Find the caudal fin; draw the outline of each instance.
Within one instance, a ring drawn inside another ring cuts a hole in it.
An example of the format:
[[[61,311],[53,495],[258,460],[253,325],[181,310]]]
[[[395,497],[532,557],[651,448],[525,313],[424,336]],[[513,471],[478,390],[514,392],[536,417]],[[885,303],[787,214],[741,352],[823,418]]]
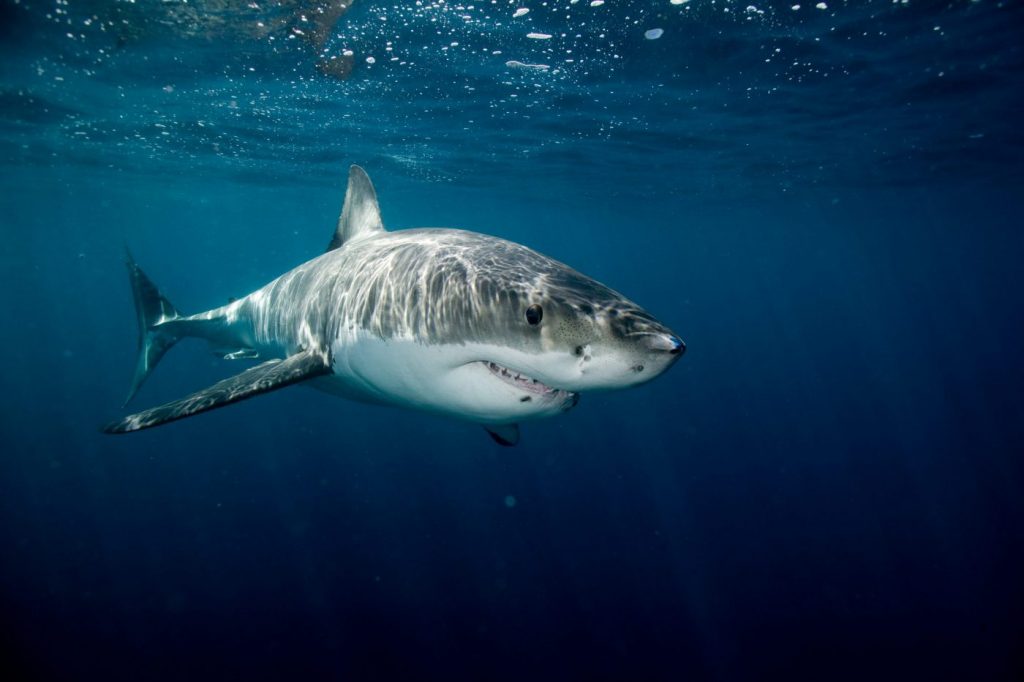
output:
[[[139,335],[137,360],[130,390],[124,404],[130,402],[150,373],[167,351],[179,340],[180,336],[172,331],[175,326],[165,324],[181,317],[178,311],[159,291],[155,285],[135,262],[126,248],[126,263],[132,288],[138,321]]]

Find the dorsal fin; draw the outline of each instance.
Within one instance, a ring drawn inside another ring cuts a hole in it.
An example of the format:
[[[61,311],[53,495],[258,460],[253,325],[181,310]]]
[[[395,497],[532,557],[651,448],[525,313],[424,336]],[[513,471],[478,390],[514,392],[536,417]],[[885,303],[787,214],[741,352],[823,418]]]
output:
[[[353,165],[350,170],[348,184],[342,212],[339,218],[336,230],[326,251],[330,251],[340,247],[343,243],[384,231],[375,190],[366,172],[359,166]]]

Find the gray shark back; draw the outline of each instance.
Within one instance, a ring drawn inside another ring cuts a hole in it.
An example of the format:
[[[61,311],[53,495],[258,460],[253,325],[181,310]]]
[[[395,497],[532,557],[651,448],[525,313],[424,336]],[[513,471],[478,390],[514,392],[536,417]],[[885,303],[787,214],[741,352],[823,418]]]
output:
[[[621,295],[561,263],[514,242],[462,230],[433,228],[383,232],[346,244],[292,270],[244,300],[246,315],[251,319],[256,342],[262,346],[288,337],[295,348],[334,340],[343,330],[362,330],[383,339],[402,338],[429,344],[484,342],[500,338],[505,342],[518,329],[524,340],[532,338],[518,312],[534,300],[548,300],[583,312],[616,316],[624,323],[623,333],[641,330],[652,318]]]

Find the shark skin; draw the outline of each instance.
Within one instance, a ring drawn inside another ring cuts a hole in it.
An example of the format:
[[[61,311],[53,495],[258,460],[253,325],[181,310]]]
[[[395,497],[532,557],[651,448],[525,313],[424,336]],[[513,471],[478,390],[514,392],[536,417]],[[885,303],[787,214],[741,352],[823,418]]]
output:
[[[686,350],[680,338],[639,306],[613,290],[563,264],[519,244],[483,234],[441,227],[385,231],[373,185],[362,168],[352,165],[342,213],[327,251],[237,301],[196,315],[182,316],[128,256],[140,332],[139,353],[129,401],[167,350],[183,337],[201,337],[227,359],[261,359],[263,363],[186,398],[114,421],[103,430],[112,434],[145,429],[301,382],[329,393],[354,400],[421,410],[483,425],[498,444],[513,445],[519,440],[518,422],[557,415],[577,405],[581,391],[621,389],[645,383],[665,372]]]

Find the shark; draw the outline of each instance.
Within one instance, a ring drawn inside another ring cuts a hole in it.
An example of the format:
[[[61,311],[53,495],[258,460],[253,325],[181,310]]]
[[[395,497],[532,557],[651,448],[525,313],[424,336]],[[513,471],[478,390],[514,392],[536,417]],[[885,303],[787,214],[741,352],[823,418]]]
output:
[[[518,243],[475,232],[445,228],[385,229],[373,183],[362,168],[353,164],[336,229],[326,251],[241,298],[202,313],[184,316],[161,292],[126,250],[126,259],[140,331],[137,358],[126,407],[165,354],[179,339],[194,337],[206,340],[217,354],[231,360],[259,362],[190,396],[119,418],[103,427],[111,435],[140,431],[301,383],[343,398],[425,411],[482,425],[497,443],[508,446],[519,443],[521,422],[562,414],[576,406],[583,392],[638,386],[666,372],[687,349],[680,337],[631,300],[566,265]]]

